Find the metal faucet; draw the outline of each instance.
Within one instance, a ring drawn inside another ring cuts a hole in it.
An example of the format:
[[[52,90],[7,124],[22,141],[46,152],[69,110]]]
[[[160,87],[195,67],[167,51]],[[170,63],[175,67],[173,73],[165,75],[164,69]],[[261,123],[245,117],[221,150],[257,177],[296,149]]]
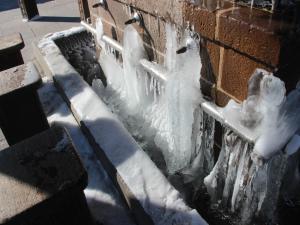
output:
[[[125,25],[127,25],[138,22],[141,24],[143,20],[142,17],[142,15],[136,12],[135,12],[132,18],[125,22]]]
[[[107,9],[107,4],[106,0],[96,0],[97,3],[93,4],[92,6],[93,8],[102,7],[106,9]]]
[[[188,49],[191,49],[192,45],[192,41],[194,41],[190,38],[189,37],[186,41],[185,46],[182,47],[177,50],[176,53],[179,54],[185,53]]]

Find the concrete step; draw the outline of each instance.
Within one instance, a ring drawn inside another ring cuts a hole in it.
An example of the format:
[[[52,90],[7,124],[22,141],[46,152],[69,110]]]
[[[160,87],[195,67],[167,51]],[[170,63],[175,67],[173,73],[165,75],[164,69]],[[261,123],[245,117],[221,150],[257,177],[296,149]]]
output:
[[[83,191],[87,184],[87,175],[77,154],[66,130],[60,127],[54,127],[10,147],[0,152],[0,218],[0,224],[7,225],[14,225],[18,224],[31,225],[35,224],[54,225],[54,224],[61,225],[66,223],[70,225],[81,224],[93,225],[94,223],[90,214]]]

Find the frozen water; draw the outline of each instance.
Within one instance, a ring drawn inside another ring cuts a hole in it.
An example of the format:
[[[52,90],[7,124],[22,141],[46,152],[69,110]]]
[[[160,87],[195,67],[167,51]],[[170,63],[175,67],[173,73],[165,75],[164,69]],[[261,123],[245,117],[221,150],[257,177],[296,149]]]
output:
[[[293,154],[300,149],[300,138],[299,134],[295,134],[288,143],[285,149],[285,151],[288,155],[292,155]]]
[[[269,106],[267,110],[265,110],[266,114],[262,122],[261,129],[261,134],[255,144],[254,152],[266,159],[277,153],[284,148],[284,147],[300,127],[300,104],[299,106],[300,98],[300,92],[298,88],[297,88],[288,95],[286,99],[282,98],[281,94],[273,96],[272,99],[276,97],[273,107]],[[273,92],[281,92],[276,87]],[[280,102],[281,98],[283,100]]]
[[[212,151],[214,143],[214,119],[205,113],[198,107],[201,99],[200,89],[198,80],[201,67],[198,44],[187,32],[180,43],[187,44],[187,51],[180,55],[174,54],[179,46],[175,26],[166,25],[167,43],[165,68],[153,63],[149,71],[144,71],[139,65],[146,57],[142,42],[137,32],[130,25],[126,29],[124,42],[123,65],[115,58],[114,52],[103,43],[104,47],[99,59],[103,70],[107,76],[109,85],[105,88],[99,79],[93,80],[93,87],[124,123],[126,127],[141,144],[153,160],[157,162],[162,153],[169,174],[180,173],[183,177],[184,185],[192,183],[198,187],[197,181],[202,182],[204,177],[209,173],[204,182],[211,197],[213,204],[226,209],[239,216],[243,224],[249,224],[256,218],[260,217],[272,222],[282,181],[287,187],[284,192],[286,196],[294,196],[299,185],[299,158],[298,154],[299,138],[294,134],[299,128],[299,89],[294,90],[286,99],[284,84],[277,78],[263,70],[257,70],[249,81],[248,97],[241,105],[231,101],[222,112],[226,120],[234,121],[241,129],[245,128],[254,133],[257,139],[254,146],[246,142],[231,131],[227,129],[224,134],[222,148],[218,161],[214,167]],[[165,71],[167,78],[165,83],[150,73],[155,70]],[[87,112],[94,107],[82,101],[81,110]],[[157,196],[148,194],[151,188],[146,190],[145,195],[157,200]],[[103,31],[100,24],[98,31],[101,37]],[[154,152],[155,145],[159,151]],[[95,116],[101,113],[94,111]],[[148,171],[143,175],[150,176]],[[136,190],[143,188],[138,185]],[[145,199],[145,205],[150,203]],[[281,151],[287,145],[285,151]],[[289,188],[288,183],[293,184]],[[135,156],[137,162],[139,157]],[[124,166],[124,170],[129,169]]]
[[[203,180],[211,197],[212,204],[215,205],[221,209],[225,209],[229,208],[231,212],[238,216],[241,224],[253,224],[256,218],[259,218],[265,222],[269,222],[276,219],[275,214],[282,178],[285,170],[286,160],[286,155],[282,154],[277,155],[265,163],[259,165],[252,161],[251,156],[253,149],[253,147],[233,133],[227,129],[225,133],[221,152],[217,162],[211,173]]]
[[[295,134],[300,127],[300,104],[300,93],[298,88],[291,92],[286,99],[284,83],[280,79],[261,69],[257,69],[249,81],[248,92],[248,97],[241,105],[233,101],[229,102],[222,112],[225,118],[234,121],[239,121],[240,125],[248,127],[255,134],[257,138],[254,145],[247,143],[231,131],[227,129],[223,136],[222,150],[216,164],[211,172],[204,180],[207,190],[211,197],[212,204],[225,209],[229,207],[232,213],[238,216],[243,224],[251,224],[256,218],[265,222],[274,222],[276,219],[276,213],[281,186],[285,186],[289,182],[292,186],[281,190],[287,196],[295,195],[295,187],[299,187],[299,180],[298,178],[299,170],[296,165],[300,159],[296,156],[299,148],[299,136]],[[287,171],[291,171],[289,175]]]
[[[249,128],[257,139],[255,144],[254,151],[257,156],[268,160],[273,154],[275,154],[284,147],[288,140],[288,139],[298,130],[286,124],[289,116],[285,116],[284,109],[288,106],[284,106],[290,101],[285,101],[285,87],[283,82],[279,79],[266,71],[261,69],[257,69],[249,80],[248,91],[248,97],[241,105],[231,100],[223,110],[223,114],[228,120],[235,121],[240,121],[241,130],[243,126]],[[283,136],[283,137],[279,137],[281,131]]]
[[[139,85],[141,80],[143,77],[145,72],[141,70],[139,63],[140,60],[146,57],[146,54],[143,46],[143,42],[140,37],[138,33],[133,26],[127,26],[124,31],[124,35],[123,44],[124,48],[123,53],[123,66],[125,77],[124,81],[125,81],[127,98],[130,101],[127,101],[129,112],[131,114],[135,114],[137,109],[142,103],[141,97],[140,93],[144,92],[144,90],[139,90],[143,88],[143,84],[142,87]]]
[[[97,146],[104,152],[124,182],[121,184],[127,186],[138,202],[153,221],[154,224],[168,225],[183,224],[191,225],[194,224],[207,224],[197,212],[186,205],[180,195],[157,168],[154,164],[126,130],[122,124],[118,119],[97,96],[93,90],[88,86],[74,69],[65,59],[55,44],[50,40],[44,40],[40,46],[43,53],[46,53],[44,59],[54,77],[56,84],[66,100],[75,116],[77,121],[85,127],[85,131],[89,133],[90,137],[93,141],[93,146]],[[102,91],[103,86],[99,85],[99,91]],[[129,115],[126,116],[130,119],[134,118]],[[114,91],[108,86],[107,90]],[[96,151],[100,151],[100,149],[93,149]],[[113,72],[112,76],[117,75]],[[139,119],[137,116],[133,119]],[[137,130],[135,127],[131,130]],[[47,102],[52,104],[52,101]]]
[[[164,157],[167,167],[169,173],[173,173],[182,169],[190,165],[195,156],[195,152],[192,149],[192,134],[194,119],[194,112],[201,100],[199,77],[201,65],[198,42],[185,33],[183,43],[189,42],[189,48],[187,52],[177,56],[176,51],[178,47],[177,42],[177,32],[174,26],[170,25],[166,25],[167,43],[165,69],[168,78],[166,82],[159,80],[141,68],[140,61],[146,58],[142,40],[136,30],[130,25],[126,27],[124,37],[123,67],[116,62],[111,55],[106,52],[102,51],[99,61],[103,70],[107,77],[109,84],[109,88],[105,89],[94,86],[98,93],[113,110],[118,113],[120,117],[131,133],[148,138],[152,138],[157,146],[161,151]],[[153,70],[164,70],[159,68],[153,63]]]

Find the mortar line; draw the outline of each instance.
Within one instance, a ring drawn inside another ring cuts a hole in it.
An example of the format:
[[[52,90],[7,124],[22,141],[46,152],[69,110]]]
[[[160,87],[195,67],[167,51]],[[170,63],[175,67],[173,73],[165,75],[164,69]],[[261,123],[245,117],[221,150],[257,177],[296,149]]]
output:
[[[223,71],[224,57],[225,49],[224,47],[220,47],[219,61],[218,72],[217,87],[217,89],[221,87],[221,83],[222,79]]]

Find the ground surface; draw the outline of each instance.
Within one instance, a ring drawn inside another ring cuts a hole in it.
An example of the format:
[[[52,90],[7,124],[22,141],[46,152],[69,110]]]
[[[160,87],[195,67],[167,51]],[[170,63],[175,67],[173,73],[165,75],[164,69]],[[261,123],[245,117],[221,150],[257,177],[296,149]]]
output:
[[[22,35],[25,43],[25,48],[21,51],[25,62],[31,61],[33,59],[34,55],[32,51],[32,43],[37,41],[43,36],[48,33],[67,29],[74,26],[78,26],[80,21],[78,5],[77,1],[73,0],[36,0],[40,16],[39,18],[33,21],[27,22],[23,22],[21,12],[18,6],[17,0],[0,0],[0,36],[14,33],[19,31]]]

